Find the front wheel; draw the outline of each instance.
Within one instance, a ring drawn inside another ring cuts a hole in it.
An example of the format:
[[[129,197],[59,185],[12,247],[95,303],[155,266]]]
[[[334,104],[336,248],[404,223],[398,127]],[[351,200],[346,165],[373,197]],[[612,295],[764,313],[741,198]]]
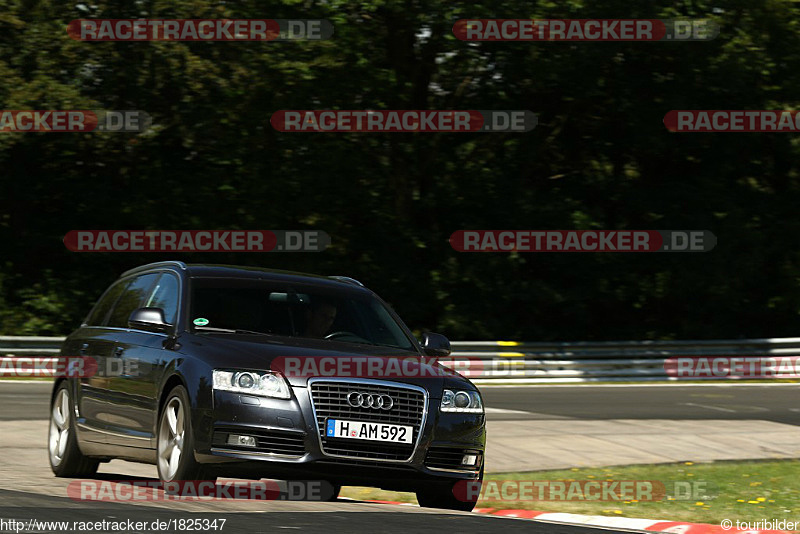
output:
[[[333,502],[337,501],[342,488],[341,484],[331,481],[329,487],[323,488],[324,492],[322,496],[322,500],[328,502]],[[327,492],[328,488],[331,490],[329,494]]]
[[[416,491],[417,500],[420,506],[424,507],[453,510],[470,512],[475,508],[478,498],[478,492],[454,491],[454,483],[448,482],[446,483],[432,483]],[[482,471],[481,478],[470,483],[478,484],[478,489],[482,483]],[[457,498],[455,493],[461,495],[461,499]]]
[[[194,440],[191,422],[190,400],[184,386],[176,386],[170,392],[162,409],[158,428],[157,445],[157,467],[160,480],[164,482],[177,481],[193,481],[206,479],[203,466],[194,459]]]
[[[50,465],[53,472],[57,477],[74,477],[81,478],[93,476],[98,469],[99,461],[86,456],[79,449],[73,422],[72,402],[70,397],[68,383],[64,381],[58,388],[52,401],[48,440],[48,448]]]

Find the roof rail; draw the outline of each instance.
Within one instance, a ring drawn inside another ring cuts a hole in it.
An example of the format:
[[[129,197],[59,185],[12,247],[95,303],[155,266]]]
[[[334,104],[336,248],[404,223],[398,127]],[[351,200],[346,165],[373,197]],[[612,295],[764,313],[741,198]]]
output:
[[[345,276],[329,276],[329,278],[338,280],[338,281],[351,284],[357,285],[361,287],[365,287],[364,284],[357,280],[353,278]]]
[[[181,261],[162,261],[139,266],[124,272],[121,276],[122,277],[142,271],[149,270],[153,268],[162,267],[176,267],[182,270],[186,270],[186,264]]]

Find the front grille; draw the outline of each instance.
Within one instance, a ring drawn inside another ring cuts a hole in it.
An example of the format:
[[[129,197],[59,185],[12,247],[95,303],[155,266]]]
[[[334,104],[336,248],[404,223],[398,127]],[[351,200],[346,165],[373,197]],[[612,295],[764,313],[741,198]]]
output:
[[[305,455],[305,433],[274,430],[226,427],[222,428],[216,427],[213,436],[212,446],[246,452],[257,452],[299,457]],[[252,447],[228,444],[228,437],[231,434],[245,435],[256,437],[257,447]]]
[[[424,393],[416,388],[359,383],[317,381],[310,384],[311,396],[317,419],[319,433],[323,451],[329,455],[387,461],[408,461],[411,457],[421,429],[426,407]],[[326,437],[325,427],[327,418],[405,425],[413,427],[412,444],[401,444]],[[349,406],[346,396],[353,391],[368,393],[386,394],[393,398],[394,404],[390,410],[381,410]]]
[[[427,468],[441,469],[471,471],[475,471],[476,467],[466,467],[461,465],[463,456],[467,454],[476,454],[481,456],[481,451],[470,449],[461,449],[445,447],[430,447],[426,456],[425,463]],[[479,460],[478,466],[481,465]]]

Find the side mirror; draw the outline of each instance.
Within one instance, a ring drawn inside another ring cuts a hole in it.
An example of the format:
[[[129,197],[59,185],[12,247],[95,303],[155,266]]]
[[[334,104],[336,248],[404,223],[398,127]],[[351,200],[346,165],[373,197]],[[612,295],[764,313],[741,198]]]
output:
[[[128,327],[151,332],[158,332],[163,333],[170,329],[173,325],[166,323],[163,308],[146,307],[134,310],[129,317],[128,322]]]
[[[445,357],[451,355],[451,350],[450,341],[443,335],[435,333],[426,332],[423,335],[422,347],[425,354],[429,356],[440,357]]]

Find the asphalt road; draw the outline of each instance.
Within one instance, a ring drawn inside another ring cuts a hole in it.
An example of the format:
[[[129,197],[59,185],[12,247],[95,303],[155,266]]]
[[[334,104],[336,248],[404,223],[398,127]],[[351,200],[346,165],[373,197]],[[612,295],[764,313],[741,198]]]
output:
[[[413,512],[406,512],[406,507],[341,501],[327,504],[339,509],[335,511],[318,509],[318,505],[310,502],[295,504],[307,508],[303,510],[270,510],[272,503],[264,503],[263,512],[210,512],[182,511],[180,504],[174,504],[173,509],[129,504],[107,503],[76,503],[67,498],[21,492],[0,490],[0,533],[12,532],[18,534],[16,526],[10,520],[21,521],[27,527],[30,520],[67,522],[68,529],[62,530],[55,526],[39,525],[38,532],[80,532],[81,522],[146,522],[151,527],[154,521],[167,523],[171,520],[194,520],[196,525],[203,525],[203,520],[218,521],[219,531],[225,534],[256,534],[280,531],[316,532],[329,534],[335,532],[394,532],[406,534],[416,532],[458,532],[493,533],[498,531],[549,534],[608,534],[609,530],[579,526],[549,524],[542,522],[464,513],[455,514],[415,508]],[[120,530],[133,534],[155,532],[182,532],[167,525],[168,529]],[[92,529],[103,532],[115,531],[107,523],[106,528]],[[365,506],[374,511],[364,511]]]
[[[726,385],[712,385],[682,386],[649,384],[645,385],[596,386],[592,385],[569,386],[499,387],[487,387],[482,389],[485,405],[489,408],[487,418],[492,419],[549,419],[563,417],[590,420],[627,419],[701,420],[708,419],[739,420],[764,420],[800,426],[800,384]]]
[[[69,480],[54,478],[47,465],[45,420],[48,416],[49,383],[0,382],[0,427],[5,429],[0,437],[4,454],[0,458],[0,532],[27,531],[27,526],[10,524],[10,520],[68,521],[66,532],[78,532],[73,522],[120,521],[149,521],[179,519],[227,519],[222,532],[252,534],[282,530],[301,530],[310,532],[365,531],[395,532],[440,531],[494,532],[498,531],[564,534],[586,534],[621,531],[497,517],[478,514],[456,513],[417,507],[368,503],[344,500],[329,503],[292,501],[192,503],[140,502],[119,503],[74,501],[66,496]],[[617,419],[762,419],[800,425],[800,412],[797,408],[797,386],[649,386],[645,387],[574,386],[505,388],[501,387],[482,388],[489,420],[571,418],[595,420]],[[154,469],[150,466],[115,461],[101,468],[104,478],[120,480],[136,476],[152,477]],[[56,527],[38,525],[38,532],[57,531]],[[41,421],[34,425],[25,423],[33,420]],[[111,532],[109,527],[94,530]],[[169,528],[160,532],[179,532]]]
[[[119,480],[156,481],[154,466],[116,460],[100,466],[100,472],[89,481],[53,477],[47,461],[47,421],[19,419],[0,421],[0,517],[0,533],[44,532],[185,532],[189,530],[211,532],[256,534],[281,531],[332,532],[469,532],[488,533],[496,531],[568,534],[598,534],[609,530],[581,526],[559,525],[544,522],[422,508],[416,506],[373,503],[341,499],[334,502],[321,502],[286,500],[256,500],[242,499],[178,501],[165,497],[161,491],[143,500],[132,499],[129,493],[120,493],[123,502],[80,501],[75,489],[102,480],[113,488]],[[37,411],[41,412],[42,397],[46,400],[47,385],[27,386],[41,389]],[[172,520],[192,520],[191,529],[169,524]],[[25,412],[18,400],[5,408]],[[8,398],[13,398],[6,382],[0,388]],[[203,523],[210,526],[216,518],[217,530],[202,528]],[[128,522],[147,522],[145,526],[126,526]],[[40,522],[62,522],[59,526]],[[152,526],[154,521],[163,522],[156,528]],[[105,497],[114,498],[112,492]]]
[[[772,421],[800,426],[800,384],[779,384],[719,386],[714,385],[682,386],[649,384],[644,386],[611,386],[603,385],[504,387],[483,387],[482,392],[489,420],[573,418],[591,420],[622,419],[654,419],[693,420],[710,419],[741,420],[752,419]],[[49,383],[7,381],[0,383],[0,420],[48,419]]]

